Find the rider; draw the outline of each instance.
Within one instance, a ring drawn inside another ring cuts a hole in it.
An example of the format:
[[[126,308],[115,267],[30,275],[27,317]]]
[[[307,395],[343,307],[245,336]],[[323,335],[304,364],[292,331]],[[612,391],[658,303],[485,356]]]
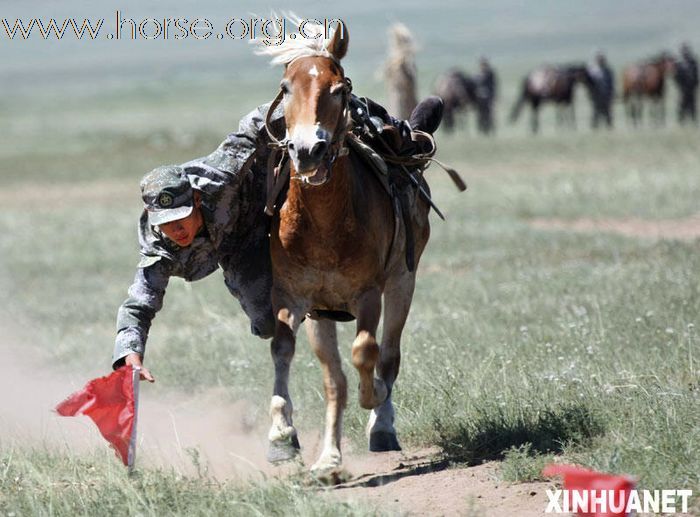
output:
[[[275,322],[270,301],[270,292],[272,284],[268,234],[270,220],[264,213],[269,140],[265,127],[265,119],[270,103],[254,110],[241,120],[238,131],[229,135],[214,152],[207,156],[183,164],[159,167],[145,175],[140,185],[144,208],[139,223],[140,260],[128,297],[119,308],[117,318],[117,332],[112,362],[114,369],[124,364],[141,366],[151,322],[161,308],[169,278],[173,275],[192,282],[205,277],[222,267],[225,284],[251,321],[251,333],[264,339],[272,336]],[[412,154],[421,147],[410,139],[413,129],[432,134],[438,127],[442,116],[442,101],[437,97],[429,97],[417,106],[407,122],[394,119],[379,105],[370,101],[362,104],[370,109],[370,116],[377,117],[386,125],[397,129],[403,152]],[[273,128],[284,130],[283,110],[278,109],[271,118]],[[142,368],[141,377],[153,383],[154,379],[148,369]]]

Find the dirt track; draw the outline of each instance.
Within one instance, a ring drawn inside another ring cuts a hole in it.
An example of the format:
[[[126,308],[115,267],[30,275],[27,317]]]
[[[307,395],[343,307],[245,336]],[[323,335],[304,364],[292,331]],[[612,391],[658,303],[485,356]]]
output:
[[[647,220],[635,218],[607,219],[590,219],[586,218],[570,220],[558,219],[548,219],[540,218],[530,221],[531,225],[538,229],[553,230],[562,230],[582,232],[597,232],[612,233],[632,237],[652,239],[656,240],[660,239],[681,240],[690,241],[700,237],[700,214],[689,217],[676,219],[658,220]]]
[[[529,516],[542,515],[546,504],[545,483],[511,484],[497,481],[497,465],[491,464],[459,469],[441,461],[435,449],[376,454],[352,450],[348,444],[345,448],[345,467],[353,477],[344,485],[325,491],[325,496],[341,500],[354,500],[377,506],[392,513],[403,515],[440,515]],[[221,393],[213,391],[204,397],[161,397],[157,386],[144,384],[140,404],[138,464],[142,466],[170,466],[179,471],[193,473],[192,450],[199,450],[200,464],[207,466],[210,474],[220,479],[258,479],[289,475],[301,468],[295,464],[276,469],[265,462],[266,430],[252,427],[251,407],[243,402],[234,404],[226,403]],[[66,449],[70,455],[107,446],[87,417],[61,418],[51,411],[60,398],[81,387],[89,374],[63,376],[37,367],[38,361],[17,345],[20,337],[0,342],[0,350],[8,367],[0,378],[0,391],[6,395],[0,411],[0,434],[6,440],[24,445],[31,443]],[[306,433],[302,438],[302,455],[305,465],[311,465],[319,451],[321,433]]]

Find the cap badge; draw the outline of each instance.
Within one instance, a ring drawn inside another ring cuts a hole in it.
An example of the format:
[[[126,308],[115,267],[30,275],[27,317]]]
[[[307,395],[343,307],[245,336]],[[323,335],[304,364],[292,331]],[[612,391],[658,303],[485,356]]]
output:
[[[168,193],[161,193],[158,198],[158,203],[162,208],[166,208],[172,205],[174,200],[172,195]]]

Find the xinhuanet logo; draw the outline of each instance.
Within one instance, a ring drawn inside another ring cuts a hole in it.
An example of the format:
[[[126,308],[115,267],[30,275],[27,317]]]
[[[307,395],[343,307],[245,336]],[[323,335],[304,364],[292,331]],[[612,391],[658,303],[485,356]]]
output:
[[[549,501],[545,513],[553,513],[557,514],[575,512],[606,515],[629,515],[633,512],[640,514],[652,514],[662,512],[666,514],[687,513],[689,500],[692,495],[692,490],[633,490],[629,491],[619,490],[571,490],[566,489],[562,490],[545,490]]]

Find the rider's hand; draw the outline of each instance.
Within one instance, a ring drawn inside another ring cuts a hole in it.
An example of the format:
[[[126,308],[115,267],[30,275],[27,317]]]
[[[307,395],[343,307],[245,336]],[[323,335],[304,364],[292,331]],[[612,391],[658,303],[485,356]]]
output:
[[[141,357],[139,353],[133,353],[126,356],[125,361],[125,365],[131,365],[134,367],[140,367],[140,380],[146,380],[152,383],[156,381],[147,368],[143,367]]]

